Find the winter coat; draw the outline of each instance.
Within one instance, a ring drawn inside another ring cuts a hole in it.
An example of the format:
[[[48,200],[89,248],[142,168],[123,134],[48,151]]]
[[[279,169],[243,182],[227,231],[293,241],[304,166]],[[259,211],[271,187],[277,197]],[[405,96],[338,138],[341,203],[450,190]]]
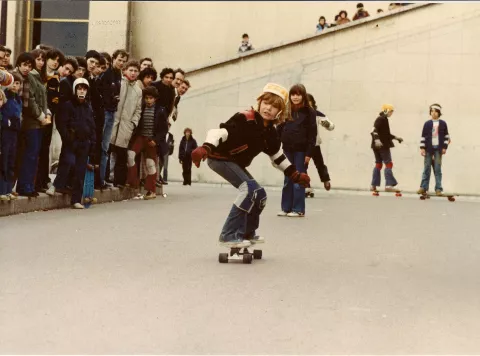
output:
[[[21,127],[22,105],[22,101],[21,97],[17,94],[7,89],[5,93],[7,101],[1,108],[1,124],[2,130],[6,130],[19,131]]]
[[[46,85],[48,106],[53,115],[55,115],[57,111],[58,107],[59,99],[60,95],[59,91],[60,87],[60,77],[57,71],[56,73],[55,71],[54,75],[47,77]]]
[[[323,26],[319,24],[316,25],[316,33],[319,33],[326,29],[330,27],[326,22]]]
[[[72,100],[73,96],[73,85],[74,79],[72,75],[69,76],[61,79],[60,78],[59,87],[59,103],[64,103],[64,102]]]
[[[347,18],[339,18],[337,21],[337,25],[341,25],[351,22],[351,20]]]
[[[273,124],[266,127],[264,125],[264,120],[258,112],[252,109],[236,114],[225,123],[220,124],[220,129],[225,129],[228,134],[226,141],[221,135],[221,130],[210,130],[204,145],[208,146],[212,151],[208,156],[215,159],[230,161],[236,163],[242,167],[248,167],[256,156],[262,152],[271,157],[275,155],[280,151],[281,143]]]
[[[287,151],[300,152],[305,152],[307,157],[312,157],[313,151],[316,144],[317,130],[316,112],[310,107],[305,106],[296,111],[292,111],[292,116],[293,120],[289,120],[279,125],[277,130],[283,146],[283,149]]]
[[[193,151],[194,150],[198,147],[196,140],[192,136],[187,140],[186,136],[183,136],[179,146],[179,159],[180,161],[184,161],[186,157],[190,158]]]
[[[422,135],[420,147],[421,149],[425,149],[428,153],[433,154],[435,150],[432,143],[433,129],[433,120],[429,120],[425,122],[422,131]],[[447,149],[450,141],[450,137],[447,124],[444,120],[439,120],[438,133],[439,149]]]
[[[369,11],[363,10],[361,11],[356,12],[356,13],[353,18],[353,21],[368,17],[370,16],[368,12]]]
[[[168,139],[167,137],[166,143],[168,147],[168,154],[171,155],[173,154],[174,150],[174,136],[169,131],[168,135]]]
[[[32,70],[28,75],[29,86],[30,86],[29,92],[28,107],[23,107],[22,114],[22,130],[38,129],[42,128],[41,123],[47,114],[51,114],[48,108],[46,89],[39,74],[36,70]]]
[[[96,131],[92,108],[88,100],[81,103],[76,99],[60,104],[57,113],[57,118],[56,123],[58,131],[62,140],[62,144],[71,145],[75,142],[82,141],[82,142],[89,141],[90,143],[90,152],[93,153],[95,148],[96,138]]]
[[[316,146],[320,146],[322,142],[322,140],[320,134],[321,130],[325,129],[329,131],[333,131],[335,127],[334,123],[327,118],[323,113],[317,110],[316,111],[316,117],[317,131],[316,142]],[[325,121],[329,122],[329,127],[327,128],[323,126],[322,127],[322,122],[326,122]]]
[[[381,148],[390,148],[394,147],[392,140],[395,139],[395,136],[391,134],[390,130],[388,117],[383,113],[381,113],[374,123],[374,127],[371,133],[372,138],[371,143],[371,148],[376,149],[375,145],[374,143],[375,139],[379,139],[384,147]]]
[[[111,67],[103,74],[98,86],[100,91],[102,95],[103,105],[106,111],[114,112],[118,109],[119,100],[115,98],[120,95],[121,90],[122,76],[120,70],[115,69]]]
[[[167,125],[165,108],[164,108],[156,104],[154,114],[154,135],[150,139],[154,140],[157,146],[157,150],[160,156],[165,155],[168,151],[168,146],[166,142],[166,137],[168,130],[168,125]],[[145,104],[142,104],[142,113],[137,127],[135,128],[134,135],[139,135],[139,129],[141,125],[143,118],[143,113],[145,108]]]
[[[153,86],[158,89],[159,97],[156,103],[161,106],[162,106],[167,109],[167,118],[172,113],[174,105],[175,91],[173,87],[168,86],[164,84],[160,81],[153,82],[152,85]]]
[[[111,144],[112,144],[118,147],[127,148],[130,140],[135,129],[138,125],[140,119],[142,108],[142,91],[135,82],[129,82],[125,77],[122,81],[120,93],[120,99],[115,116],[111,140]]]

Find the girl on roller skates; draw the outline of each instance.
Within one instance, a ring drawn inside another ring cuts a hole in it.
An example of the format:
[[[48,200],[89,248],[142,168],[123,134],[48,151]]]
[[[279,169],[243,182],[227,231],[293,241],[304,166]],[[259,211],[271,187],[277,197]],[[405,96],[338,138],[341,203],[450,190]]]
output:
[[[266,204],[267,196],[265,191],[246,169],[257,155],[262,152],[269,156],[273,166],[281,171],[294,182],[306,186],[310,180],[307,174],[299,172],[280,151],[281,143],[274,126],[279,123],[282,112],[284,112],[288,94],[285,88],[277,84],[269,83],[264,87],[263,92],[257,99],[257,108],[237,113],[226,122],[219,125],[218,129],[209,130],[204,144],[192,152],[192,161],[198,168],[202,160],[208,159],[207,163],[210,168],[238,189],[238,195],[225,222],[219,238],[220,245],[231,248],[243,248],[248,247],[253,243],[263,243],[265,239],[256,234],[259,224],[259,217]]]
[[[381,185],[381,175],[382,163],[385,164],[385,178],[386,182],[385,191],[390,192],[394,192],[399,191],[398,184],[393,174],[392,170],[393,164],[390,149],[394,147],[393,140],[396,140],[400,143],[404,142],[402,138],[391,134],[388,119],[394,114],[394,107],[388,104],[383,105],[379,116],[375,121],[373,129],[371,133],[372,139],[371,145],[375,158],[375,168],[374,166],[372,181],[370,191],[376,191],[377,187]]]

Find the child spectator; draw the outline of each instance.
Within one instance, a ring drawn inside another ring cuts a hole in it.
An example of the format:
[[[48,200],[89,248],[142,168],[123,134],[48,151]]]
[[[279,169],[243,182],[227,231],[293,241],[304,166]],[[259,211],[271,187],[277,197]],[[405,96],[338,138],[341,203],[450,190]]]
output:
[[[18,183],[16,189],[19,195],[30,197],[37,197],[38,193],[35,190],[35,176],[38,165],[38,160],[42,141],[43,133],[42,129],[47,125],[51,125],[51,113],[48,107],[46,89],[42,81],[40,74],[37,69],[31,70],[36,61],[32,56],[26,53],[22,53],[17,59],[16,67],[18,71],[23,77],[23,86],[21,91],[22,103],[22,131],[25,142],[25,149],[21,161]]]
[[[254,50],[253,46],[249,41],[249,35],[246,33],[245,32],[242,36],[242,41],[240,46],[238,50],[239,53],[243,53],[247,51]]]
[[[136,83],[139,72],[140,66],[137,61],[130,61],[125,65],[124,78],[122,79],[118,107],[120,110],[116,111],[111,140],[112,150],[116,157],[114,171],[114,185],[120,187],[125,187],[127,176],[127,148],[134,130],[138,125],[140,119],[142,107],[142,91]]]
[[[179,156],[180,164],[182,165],[183,185],[191,185],[192,161],[191,153],[198,147],[196,140],[192,137],[192,130],[189,128],[185,128],[183,137],[180,143],[179,148]]]
[[[394,114],[394,107],[389,104],[382,105],[382,111],[374,123],[374,127],[371,133],[372,138],[371,145],[375,158],[375,166],[373,173],[371,187],[370,191],[376,191],[377,187],[381,185],[381,177],[380,173],[382,168],[382,161],[385,165],[385,178],[386,182],[385,191],[392,192],[398,191],[397,182],[392,171],[393,165],[391,153],[390,149],[395,146],[392,141],[395,139],[400,143],[404,142],[402,138],[391,134],[388,120]]]
[[[297,84],[292,86],[289,92],[289,97],[290,107],[287,112],[288,116],[287,120],[278,126],[279,137],[281,138],[284,153],[291,164],[295,166],[297,171],[301,173],[306,173],[306,168],[312,156],[314,149],[317,135],[316,116],[315,111],[309,106],[306,88],[301,84]],[[286,176],[284,180],[284,186],[282,192],[281,207],[282,211],[277,214],[278,216],[301,217],[305,216],[305,187],[295,182],[290,178]]]
[[[0,200],[14,200],[18,198],[12,194],[12,190],[14,181],[17,146],[17,140],[21,125],[22,101],[18,93],[22,84],[23,80],[22,76],[18,73],[13,73],[14,82],[12,86],[6,89],[4,94],[0,89],[1,116],[0,119],[0,144]]]
[[[148,174],[145,181],[145,186],[147,192],[143,199],[153,199],[157,196],[155,192],[157,172],[157,147],[164,145],[167,129],[167,123],[164,118],[164,108],[156,104],[158,97],[158,90],[151,86],[143,89],[143,95],[142,112],[138,127],[136,128],[129,145],[128,156],[128,185],[137,188],[139,183],[137,167],[135,160],[137,153],[143,152],[146,158],[146,169]]]
[[[72,100],[61,104],[58,111],[59,123],[58,129],[61,135],[65,139],[62,145],[62,152],[57,175],[53,184],[46,192],[48,195],[53,196],[55,192],[68,193],[66,186],[71,168],[74,172],[73,187],[71,199],[72,208],[79,209],[85,209],[81,202],[88,157],[93,161],[95,142],[95,126],[92,108],[86,99],[89,87],[88,79],[83,78],[79,78],[74,81],[73,88],[74,95]],[[94,169],[91,165],[87,169]]]
[[[337,25],[340,25],[348,23],[351,21],[348,17],[347,11],[343,10],[339,13],[339,17],[337,21]]]
[[[424,169],[420,189],[416,192],[419,194],[425,194],[428,192],[429,186],[432,162],[433,164],[435,179],[435,191],[436,195],[442,195],[443,190],[442,183],[442,172],[441,168],[442,162],[442,157],[446,154],[450,140],[447,123],[443,120],[439,120],[442,115],[442,107],[438,104],[434,104],[429,107],[431,119],[425,122],[423,128],[420,148],[421,150],[421,155],[424,156]]]
[[[324,16],[322,16],[319,18],[319,22],[316,27],[316,33],[320,33],[321,32],[325,29],[330,27],[326,22],[326,20]]]
[[[356,7],[357,7],[357,11],[353,18],[353,21],[368,17],[370,16],[368,12],[369,11],[364,10],[364,6],[362,3],[358,3]]]

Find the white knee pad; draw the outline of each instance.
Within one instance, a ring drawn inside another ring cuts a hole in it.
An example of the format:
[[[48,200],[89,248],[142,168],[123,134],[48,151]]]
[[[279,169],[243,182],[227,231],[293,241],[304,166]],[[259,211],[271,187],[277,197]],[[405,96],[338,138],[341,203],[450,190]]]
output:
[[[133,167],[135,164],[135,157],[136,155],[134,151],[128,150],[127,153],[127,166],[129,167]]]
[[[151,175],[156,174],[156,165],[154,160],[150,158],[148,158],[144,161],[146,161],[146,166],[148,175]]]

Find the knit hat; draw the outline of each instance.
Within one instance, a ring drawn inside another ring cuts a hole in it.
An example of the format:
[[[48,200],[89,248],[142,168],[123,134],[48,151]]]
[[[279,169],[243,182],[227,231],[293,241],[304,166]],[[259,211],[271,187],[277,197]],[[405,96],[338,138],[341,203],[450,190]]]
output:
[[[265,93],[271,93],[281,97],[284,101],[286,104],[288,100],[288,93],[287,89],[282,86],[278,84],[273,83],[269,83],[264,86],[262,94],[258,97],[258,99]]]

